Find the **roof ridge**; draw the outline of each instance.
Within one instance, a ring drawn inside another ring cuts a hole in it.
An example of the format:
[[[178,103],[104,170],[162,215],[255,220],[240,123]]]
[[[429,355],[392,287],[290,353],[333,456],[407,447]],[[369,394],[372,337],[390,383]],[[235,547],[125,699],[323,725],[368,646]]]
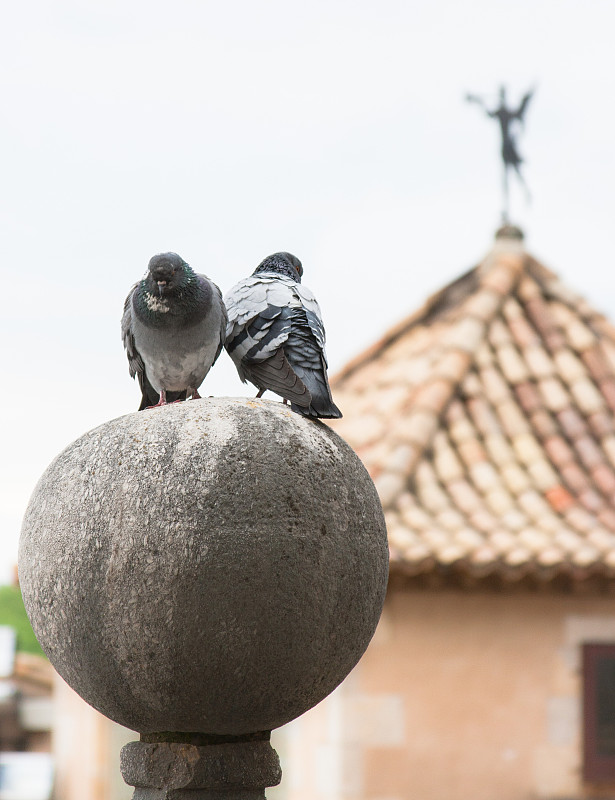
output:
[[[414,327],[421,324],[427,324],[459,306],[481,289],[486,282],[480,278],[481,273],[494,266],[492,262],[508,257],[517,258],[521,255],[526,263],[533,262],[540,264],[520,248],[515,247],[515,243],[508,243],[509,247],[502,247],[499,241],[476,266],[451,281],[443,287],[430,295],[419,308],[385,331],[382,336],[347,362],[342,368],[329,378],[332,385],[345,378],[377,356],[381,351],[393,343]],[[450,299],[461,287],[466,289],[470,286],[465,296],[457,296]],[[524,271],[522,265],[520,272]]]
[[[444,338],[444,348],[433,365],[431,377],[411,392],[403,408],[405,415],[405,441],[393,451],[389,469],[385,469],[375,480],[383,505],[387,499],[390,503],[405,487],[407,474],[412,471],[430,444],[438,428],[442,416],[458,389],[473,361],[473,356],[486,334],[490,322],[499,312],[505,300],[516,287],[525,268],[525,253],[491,252],[476,269],[477,288],[457,309],[457,314]],[[397,469],[403,463],[403,469]]]

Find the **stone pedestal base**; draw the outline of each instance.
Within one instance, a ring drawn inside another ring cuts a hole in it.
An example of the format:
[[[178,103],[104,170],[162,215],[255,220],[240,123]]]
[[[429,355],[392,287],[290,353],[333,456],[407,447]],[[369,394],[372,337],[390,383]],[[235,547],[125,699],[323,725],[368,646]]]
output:
[[[223,737],[202,737],[178,734],[179,741],[169,740],[174,734],[165,734],[163,740],[155,741],[156,736],[145,736],[149,741],[132,742],[123,747],[121,754],[121,772],[126,783],[135,787],[133,800],[249,800],[264,800],[265,788],[279,784],[281,773],[278,755],[269,742],[268,738],[222,741]],[[210,739],[212,743],[203,743]]]

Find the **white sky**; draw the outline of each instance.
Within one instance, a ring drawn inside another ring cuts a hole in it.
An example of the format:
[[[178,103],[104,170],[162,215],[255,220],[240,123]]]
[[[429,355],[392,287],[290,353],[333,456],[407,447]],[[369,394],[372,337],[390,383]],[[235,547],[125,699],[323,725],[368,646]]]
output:
[[[474,265],[490,246],[500,213],[499,133],[494,123],[462,99],[469,90],[495,102],[500,82],[507,83],[512,104],[532,85],[538,86],[519,145],[534,200],[529,208],[515,191],[511,216],[525,229],[528,248],[600,309],[615,318],[615,281],[612,256],[615,102],[615,3],[611,0],[434,0],[407,2],[396,0],[224,0],[107,0],[100,2],[21,0],[5,7],[0,28],[1,237],[3,373],[0,496],[0,581],[8,579],[15,558],[21,517],[38,477],[58,451],[88,429],[137,408],[140,392],[129,376],[118,330],[123,300],[155,252],[174,250],[226,290],[272,252],[289,249],[304,262],[304,281],[319,298],[327,330],[332,373],[449,280]],[[253,394],[239,381],[225,353],[202,385],[203,394]]]

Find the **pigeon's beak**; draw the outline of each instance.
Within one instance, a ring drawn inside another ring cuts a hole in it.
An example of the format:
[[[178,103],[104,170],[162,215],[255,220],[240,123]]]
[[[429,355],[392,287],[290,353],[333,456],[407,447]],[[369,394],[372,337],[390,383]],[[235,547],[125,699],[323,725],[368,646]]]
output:
[[[159,295],[161,298],[163,293],[164,287],[165,289],[167,285],[167,281],[163,280],[162,280],[157,281]]]

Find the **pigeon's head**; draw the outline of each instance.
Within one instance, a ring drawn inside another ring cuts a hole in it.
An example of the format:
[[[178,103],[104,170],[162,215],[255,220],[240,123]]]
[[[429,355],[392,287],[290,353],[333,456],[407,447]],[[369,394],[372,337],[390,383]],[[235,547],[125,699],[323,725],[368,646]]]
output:
[[[290,253],[286,252],[279,252],[265,258],[257,267],[253,274],[257,274],[265,272],[273,272],[285,275],[300,283],[303,273],[303,268],[299,259]]]
[[[189,265],[177,254],[173,252],[168,252],[153,256],[150,260],[148,267],[147,281],[151,291],[157,293],[160,297],[172,293],[183,286],[191,271]]]

